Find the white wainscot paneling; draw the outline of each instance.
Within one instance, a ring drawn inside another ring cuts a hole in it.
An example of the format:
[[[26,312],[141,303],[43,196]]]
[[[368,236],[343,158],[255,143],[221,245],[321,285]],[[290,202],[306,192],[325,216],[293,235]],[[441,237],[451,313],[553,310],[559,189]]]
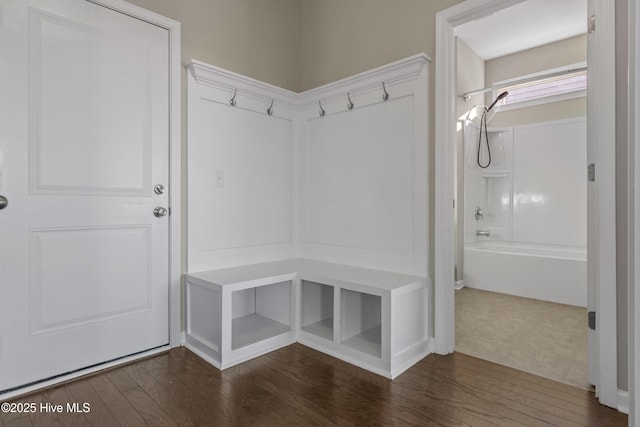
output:
[[[292,242],[292,126],[290,121],[251,111],[231,108],[229,106],[202,99],[201,104],[203,139],[198,151],[200,156],[190,160],[190,167],[197,168],[197,181],[189,183],[199,189],[203,197],[192,200],[193,218],[199,226],[199,232],[193,236],[200,250],[209,251]]]
[[[308,186],[307,196],[308,242],[380,251],[413,253],[414,217],[414,124],[413,97],[406,97],[383,103],[376,104],[352,111],[346,111],[310,121],[309,125],[308,170],[307,174]]]
[[[280,89],[200,63],[195,62],[190,65],[188,82],[189,94],[188,193],[188,271],[197,271],[281,259],[295,255],[295,207],[294,116],[288,103],[290,94]],[[273,96],[272,115],[266,112]],[[235,92],[235,107],[229,104]]]
[[[513,191],[513,230],[514,240],[525,242],[586,247],[586,225],[587,187],[586,166],[587,162],[586,141],[586,119],[575,119],[515,128]]]
[[[300,257],[427,276],[428,253],[428,58],[421,54],[299,94],[294,93],[193,60],[188,69],[189,132],[188,153],[188,271],[192,272]],[[389,96],[384,98],[383,83]],[[348,108],[348,98],[354,103]]]

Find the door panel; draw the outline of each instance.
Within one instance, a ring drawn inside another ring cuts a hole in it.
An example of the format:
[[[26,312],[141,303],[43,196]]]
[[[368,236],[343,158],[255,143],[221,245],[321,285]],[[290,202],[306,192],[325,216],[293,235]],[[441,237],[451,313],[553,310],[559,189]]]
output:
[[[86,325],[112,318],[143,313],[151,309],[151,285],[149,251],[151,229],[147,226],[80,228],[31,230],[30,277],[30,334],[39,334]]]
[[[156,206],[168,207],[168,191],[158,196],[152,189],[156,183],[168,187],[169,44],[167,30],[84,0],[0,0],[0,57],[12,67],[0,67],[0,190],[10,203],[0,214],[0,392],[27,384],[145,350],[168,343],[168,217],[155,218],[153,211]]]
[[[149,154],[151,109],[150,86],[153,75],[149,50],[145,43],[110,34],[100,28],[50,15],[38,10],[30,10],[29,15],[30,56],[29,60],[30,120],[33,133],[30,137],[32,192],[41,194],[53,192],[95,194],[107,192],[111,194],[149,194]]]

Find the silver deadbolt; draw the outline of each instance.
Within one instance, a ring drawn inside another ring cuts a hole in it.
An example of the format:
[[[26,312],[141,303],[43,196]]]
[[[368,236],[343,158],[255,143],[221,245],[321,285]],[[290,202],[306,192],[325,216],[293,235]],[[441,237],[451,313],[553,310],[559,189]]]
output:
[[[165,188],[162,184],[158,184],[154,186],[154,193],[158,195],[160,195],[164,194],[165,190]]]
[[[153,212],[155,216],[159,218],[167,215],[168,211],[167,209],[161,206],[159,206],[155,208]]]
[[[0,211],[8,206],[8,200],[5,196],[1,196],[0,194]]]

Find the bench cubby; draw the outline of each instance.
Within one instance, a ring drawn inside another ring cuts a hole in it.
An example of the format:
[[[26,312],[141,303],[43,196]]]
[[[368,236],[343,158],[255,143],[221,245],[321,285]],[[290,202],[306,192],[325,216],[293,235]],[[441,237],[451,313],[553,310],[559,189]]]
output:
[[[326,285],[305,280],[301,280],[301,304],[300,308],[301,316],[301,330],[307,333],[329,340],[333,340],[334,336],[334,295],[335,291],[333,287]]]
[[[427,278],[304,259],[288,260],[187,274],[186,323],[185,345],[218,368],[223,369],[297,341],[315,349],[389,378],[394,378],[432,351],[429,339],[429,320],[426,315],[429,295],[429,284]]]
[[[381,357],[381,335],[382,322],[381,303],[382,297],[377,295],[373,295],[366,293],[352,291],[348,289],[341,289],[342,310],[341,335],[341,344],[376,357]]]

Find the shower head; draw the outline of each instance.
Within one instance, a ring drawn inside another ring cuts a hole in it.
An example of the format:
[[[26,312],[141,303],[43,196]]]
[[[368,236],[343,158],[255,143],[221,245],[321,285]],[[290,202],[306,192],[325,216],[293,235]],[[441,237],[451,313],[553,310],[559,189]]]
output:
[[[505,92],[500,93],[490,106],[488,107],[486,111],[488,112],[489,111],[493,108],[498,101],[504,98],[508,95],[508,91],[503,91]]]

